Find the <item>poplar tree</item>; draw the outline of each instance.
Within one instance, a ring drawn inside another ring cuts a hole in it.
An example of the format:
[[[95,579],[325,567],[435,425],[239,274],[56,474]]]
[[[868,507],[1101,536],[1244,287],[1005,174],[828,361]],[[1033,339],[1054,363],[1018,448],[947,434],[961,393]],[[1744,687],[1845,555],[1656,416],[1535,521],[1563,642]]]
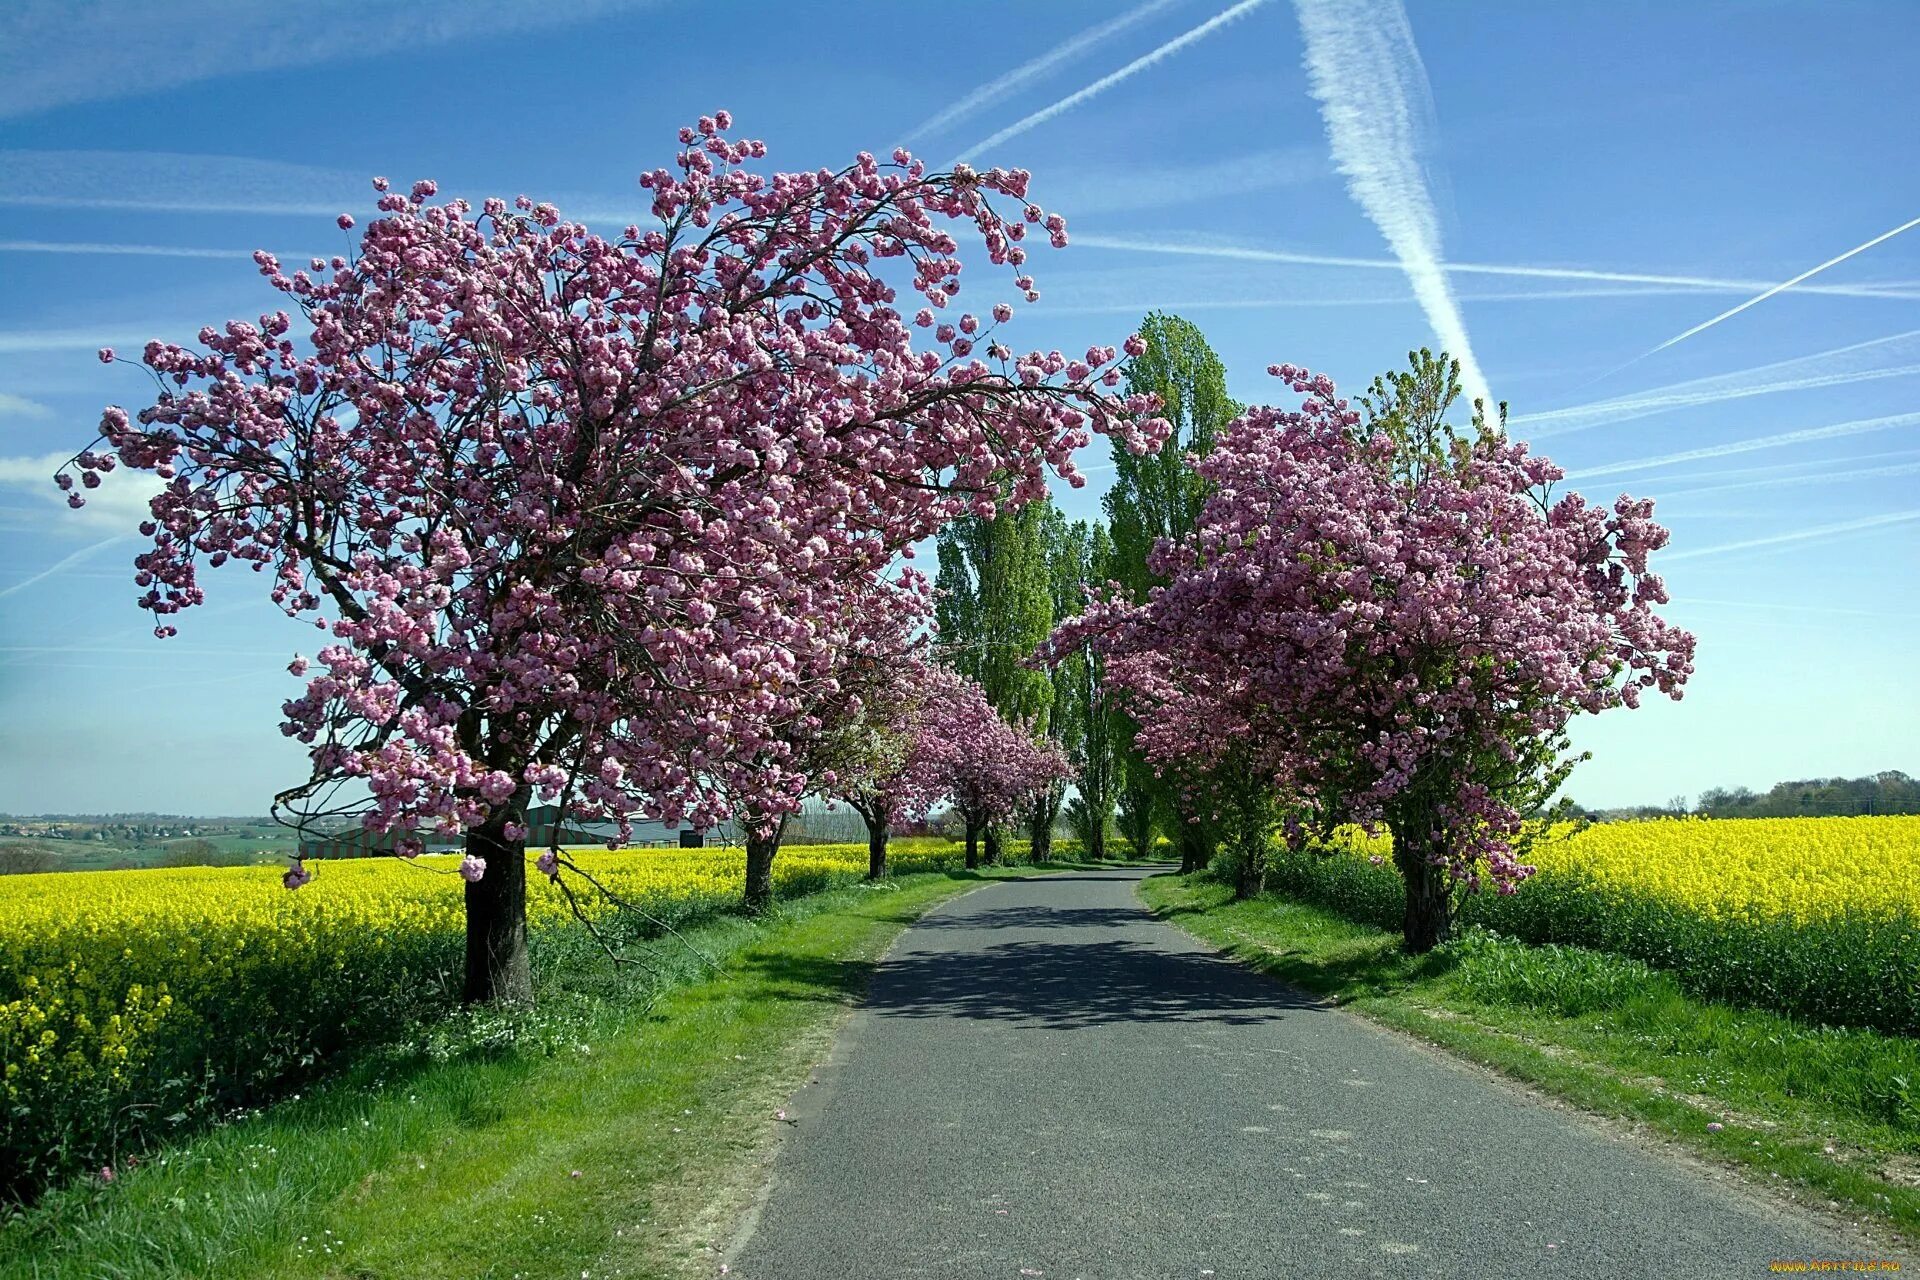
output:
[[[1049,674],[1027,663],[1054,627],[1053,598],[1047,551],[1047,524],[1060,518],[1050,499],[1041,499],[1011,512],[1003,508],[992,518],[965,516],[942,529],[936,540],[938,562],[936,620],[948,664],[961,675],[977,683],[1002,720],[1038,739],[1047,737],[1054,685]],[[1005,830],[997,821],[986,830],[986,860],[990,864],[1000,860]]]
[[[1181,540],[1193,531],[1206,496],[1206,484],[1187,459],[1209,453],[1218,434],[1242,409],[1227,393],[1225,368],[1197,326],[1177,316],[1153,311],[1144,318],[1139,332],[1146,349],[1128,368],[1128,391],[1157,395],[1171,430],[1159,451],[1137,456],[1117,447],[1113,452],[1115,480],[1105,499],[1113,548],[1111,575],[1135,603],[1144,603],[1151,588],[1166,581],[1149,570],[1148,559],[1158,539]],[[1122,794],[1123,828],[1139,854],[1150,853],[1153,840],[1150,816],[1157,809],[1180,848],[1182,871],[1196,870],[1211,857],[1211,835],[1171,783],[1154,777],[1152,769],[1131,745],[1131,724],[1127,725]]]

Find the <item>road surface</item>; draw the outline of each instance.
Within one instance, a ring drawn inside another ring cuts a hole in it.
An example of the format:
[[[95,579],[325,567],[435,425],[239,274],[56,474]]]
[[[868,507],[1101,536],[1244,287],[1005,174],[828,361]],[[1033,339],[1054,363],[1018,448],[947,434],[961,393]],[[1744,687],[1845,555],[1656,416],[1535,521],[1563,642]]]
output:
[[[993,885],[950,902],[901,936],[817,1078],[789,1107],[792,1122],[766,1197],[734,1248],[729,1276],[757,1280],[1181,1277],[1760,1277],[1771,1261],[1876,1257],[1844,1227],[1757,1198],[1732,1177],[1673,1160],[1224,960],[1140,907],[1133,889],[1145,870],[1064,873]]]

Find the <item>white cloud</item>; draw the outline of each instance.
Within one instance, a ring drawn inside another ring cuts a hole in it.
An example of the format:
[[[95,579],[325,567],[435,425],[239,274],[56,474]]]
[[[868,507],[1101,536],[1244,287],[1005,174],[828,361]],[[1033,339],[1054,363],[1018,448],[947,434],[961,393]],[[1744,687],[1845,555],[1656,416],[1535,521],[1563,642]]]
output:
[[[79,509],[69,508],[66,496],[54,486],[53,475],[74,456],[71,452],[24,456],[0,456],[0,492],[15,492],[56,509],[39,529],[43,532],[114,532],[120,535],[131,534],[141,522],[149,518],[149,501],[161,488],[163,482],[150,473],[121,467],[104,476],[100,488],[82,491],[87,504]]]
[[[1304,60],[1314,97],[1319,101],[1336,167],[1347,178],[1350,194],[1383,235],[1405,273],[1441,347],[1460,363],[1462,384],[1468,400],[1493,404],[1493,396],[1474,354],[1444,266],[1439,224],[1420,158],[1434,129],[1430,87],[1404,10],[1397,0],[1294,0],[1306,44]]]
[[[53,414],[52,409],[48,406],[22,396],[0,392],[0,418],[23,418],[39,420],[50,418]]]

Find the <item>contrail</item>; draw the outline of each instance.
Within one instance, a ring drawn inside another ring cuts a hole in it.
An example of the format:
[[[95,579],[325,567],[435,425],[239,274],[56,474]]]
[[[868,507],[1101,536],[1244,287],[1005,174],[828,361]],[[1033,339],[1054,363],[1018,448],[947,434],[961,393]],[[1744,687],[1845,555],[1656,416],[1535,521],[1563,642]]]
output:
[[[1742,601],[1688,596],[1674,598],[1669,602],[1676,605],[1699,605],[1758,609],[1821,614],[1840,614],[1881,619],[1920,617],[1920,614],[1872,609],[1853,609],[1822,604],[1807,605],[1768,601]]]
[[[1397,259],[1304,253],[1239,246],[1160,240],[1083,233],[1073,236],[1077,247],[1282,264],[1399,271],[1403,268]],[[1447,261],[1438,264],[1449,274],[1479,274],[1495,276],[1669,286],[1705,291],[1732,292],[1764,287],[1764,282],[1735,278],[1532,265]],[[1907,282],[1884,285],[1817,285],[1797,287],[1794,292],[1861,298],[1920,299],[1920,291]]]
[[[1838,536],[1853,532],[1920,520],[1920,508],[1811,528],[1783,534],[1661,555],[1662,564],[1749,549],[1792,544]]]
[[[1660,456],[1614,463],[1569,473],[1568,480],[1580,480],[1756,451],[1909,426],[1920,425],[1920,411],[1858,420],[1709,446]]]
[[[1268,2],[1268,0],[1242,0],[1237,4],[1100,79],[1022,119],[964,151],[957,159],[965,160],[1056,117],[1156,64]]]
[[[1920,224],[1919,216],[1872,239],[1766,290],[1742,303],[1657,345],[1644,355],[1651,355],[1672,346],[1799,284],[1803,281]]]
[[[1319,101],[1337,169],[1347,178],[1351,195],[1383,235],[1402,268],[1442,347],[1459,362],[1467,399],[1495,403],[1474,355],[1443,264],[1439,223],[1418,157],[1431,126],[1431,90],[1404,10],[1398,0],[1294,0],[1306,43],[1304,59],[1313,95]]]
[[[0,598],[5,598],[54,576],[63,570],[114,544],[127,540],[128,535],[116,535],[73,552],[45,570],[14,585],[0,590]]]
[[[903,141],[910,142],[945,129],[1016,92],[1054,69],[1182,0],[1150,0],[1121,15],[1068,40],[950,104],[905,134]]]
[[[1834,471],[1818,471],[1794,475],[1780,475],[1768,478],[1697,487],[1672,491],[1659,495],[1663,500],[1709,493],[1787,486],[1806,483],[1838,483],[1852,480],[1914,474],[1920,474],[1920,462],[1905,463]]]
[[[226,259],[249,259],[253,251],[140,244],[95,242],[64,242],[8,240],[0,242],[0,252],[84,255],[115,255]]]
[[[1341,308],[1403,305],[1411,299],[1408,294],[1363,297],[1337,297],[1294,295],[1247,299],[1219,299],[1199,298],[1183,300],[1158,299],[1120,303],[1050,304],[1048,315],[1091,314],[1141,314],[1154,309],[1173,311]],[[1456,293],[1456,302],[1524,302],[1623,297],[1660,296],[1693,291],[1649,287],[1603,288],[1468,293]],[[1060,297],[1060,283],[1056,278],[1050,297]]]
[[[1529,427],[1530,437],[1542,438],[1686,407],[1774,393],[1810,389],[1920,373],[1920,362],[1876,367],[1869,362],[1886,349],[1912,348],[1920,352],[1920,329],[1905,332],[1727,373],[1698,378],[1644,391],[1568,407],[1513,416],[1509,425]]]

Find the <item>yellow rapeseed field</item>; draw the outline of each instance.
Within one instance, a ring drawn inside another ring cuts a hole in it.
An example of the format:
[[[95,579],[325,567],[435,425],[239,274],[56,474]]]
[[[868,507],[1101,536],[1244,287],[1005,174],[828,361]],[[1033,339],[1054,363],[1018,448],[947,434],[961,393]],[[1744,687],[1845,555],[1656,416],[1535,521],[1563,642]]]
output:
[[[428,856],[409,862],[383,857],[312,862],[313,882],[289,892],[273,866],[37,874],[0,877],[0,1158],[30,1164],[48,1135],[88,1127],[88,1117],[136,1107],[113,1123],[121,1129],[150,1128],[155,1116],[194,1104],[204,1112],[251,1101],[277,1071],[310,1068],[331,1051],[385,1035],[420,1010],[447,1001],[449,983],[457,981],[464,932],[462,883],[453,856]],[[569,857],[615,894],[660,919],[678,920],[739,901],[745,870],[741,849],[570,851]],[[774,862],[775,892],[789,897],[862,878],[868,866],[865,844],[786,847]],[[958,867],[961,848],[943,839],[893,841],[891,863],[901,873]],[[529,867],[529,913],[534,927],[570,923],[563,895]],[[582,908],[604,920],[617,911],[588,886],[574,881]]]
[[[1527,859],[1543,873],[1571,873],[1610,893],[1653,896],[1715,919],[1789,918],[1812,922],[1847,916],[1920,916],[1920,816],[1734,819],[1678,818],[1595,824],[1577,832],[1571,823],[1555,828],[1534,844]],[[1391,840],[1345,828],[1337,843],[1357,856],[1386,856]]]

